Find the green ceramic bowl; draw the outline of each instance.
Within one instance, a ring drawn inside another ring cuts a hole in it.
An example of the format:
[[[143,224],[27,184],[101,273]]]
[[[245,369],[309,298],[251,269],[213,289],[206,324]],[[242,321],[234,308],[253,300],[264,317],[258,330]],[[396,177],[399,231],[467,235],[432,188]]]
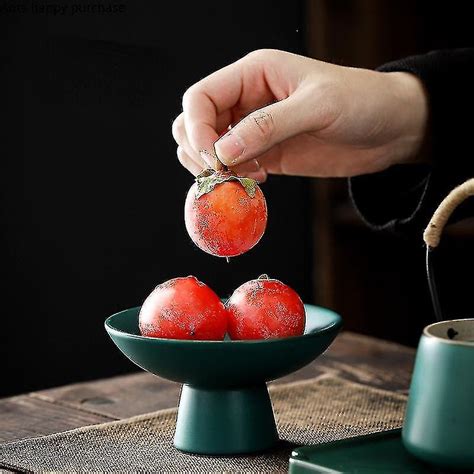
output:
[[[336,336],[342,324],[340,316],[326,309],[306,304],[306,326],[304,336],[254,341],[195,341],[152,338],[139,335],[138,322],[139,308],[129,309],[110,316],[105,322],[107,332],[118,347],[130,360],[143,369],[163,378],[184,384],[181,396],[174,442],[176,447],[184,451],[205,454],[227,454],[262,451],[274,445],[278,439],[272,408],[265,382],[284,376],[308,364],[327,349]]]

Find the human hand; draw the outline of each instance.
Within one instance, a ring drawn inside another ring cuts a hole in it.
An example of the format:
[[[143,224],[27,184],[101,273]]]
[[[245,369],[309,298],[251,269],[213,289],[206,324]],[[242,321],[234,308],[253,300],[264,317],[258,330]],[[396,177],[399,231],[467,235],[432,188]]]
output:
[[[269,173],[321,177],[335,177],[352,176],[380,171],[394,164],[414,160],[424,138],[428,114],[427,100],[421,81],[411,74],[402,72],[387,73],[339,66],[276,50],[258,50],[196,83],[183,95],[183,113],[173,122],[173,135],[178,145],[178,158],[187,169],[196,175],[206,167],[216,168],[215,152],[221,162],[240,174],[264,181]]]

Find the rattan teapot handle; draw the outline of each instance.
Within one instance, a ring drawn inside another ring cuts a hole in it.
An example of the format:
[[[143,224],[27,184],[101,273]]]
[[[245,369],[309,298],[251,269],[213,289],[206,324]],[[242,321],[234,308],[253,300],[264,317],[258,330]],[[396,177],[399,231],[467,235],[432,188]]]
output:
[[[423,237],[426,244],[426,266],[429,289],[436,318],[439,322],[444,319],[434,275],[432,254],[434,249],[438,246],[443,231],[450,217],[456,208],[469,197],[474,196],[474,178],[472,178],[452,190],[437,208],[424,232]]]
[[[423,237],[426,244],[429,248],[436,248],[440,241],[441,235],[451,215],[458,206],[468,198],[474,195],[474,177],[453,189],[437,208],[424,232]]]

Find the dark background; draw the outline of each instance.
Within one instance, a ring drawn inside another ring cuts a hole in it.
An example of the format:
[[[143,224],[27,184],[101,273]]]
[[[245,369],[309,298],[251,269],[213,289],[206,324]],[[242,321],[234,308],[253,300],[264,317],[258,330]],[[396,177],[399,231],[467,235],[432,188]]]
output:
[[[272,178],[264,187],[270,213],[268,229],[260,244],[245,256],[231,260],[230,264],[201,252],[190,240],[184,227],[184,198],[194,179],[178,163],[170,123],[181,111],[181,95],[195,81],[253,50],[266,46],[300,53],[302,46],[302,11],[299,2],[288,2],[283,9],[253,1],[251,16],[242,3],[170,2],[140,1],[126,2],[124,14],[32,15],[31,2],[25,2],[27,13],[1,15],[8,29],[2,29],[2,98],[7,104],[0,112],[3,118],[2,224],[3,289],[1,339],[2,380],[0,395],[136,370],[112,344],[103,327],[104,318],[117,311],[139,305],[158,283],[177,276],[195,275],[224,297],[242,283],[265,272],[293,286],[307,301],[311,300],[311,256],[308,183],[300,179]]]
[[[319,303],[340,311],[350,329],[415,345],[421,326],[432,317],[424,281],[422,245],[374,233],[363,227],[350,209],[344,181],[272,177],[263,187],[269,207],[269,227],[260,244],[246,255],[226,263],[201,252],[191,242],[184,228],[182,204],[193,178],[178,164],[170,123],[181,112],[181,97],[186,88],[207,74],[258,48],[278,48],[348,65],[372,67],[403,55],[444,47],[471,45],[467,12],[448,6],[438,7],[420,2],[333,1],[239,2],[160,2],[135,0],[131,2],[0,2],[1,133],[2,303],[0,339],[1,373],[0,396],[135,370],[110,342],[103,328],[103,320],[113,312],[140,304],[156,284],[173,277],[194,274],[224,297],[243,282],[265,272],[293,286],[305,301]],[[123,5],[123,12],[103,14],[80,12],[71,16],[72,5],[110,4]],[[68,6],[65,15],[33,12],[32,5],[54,5]],[[462,232],[453,238],[453,251],[464,252],[471,234]]]

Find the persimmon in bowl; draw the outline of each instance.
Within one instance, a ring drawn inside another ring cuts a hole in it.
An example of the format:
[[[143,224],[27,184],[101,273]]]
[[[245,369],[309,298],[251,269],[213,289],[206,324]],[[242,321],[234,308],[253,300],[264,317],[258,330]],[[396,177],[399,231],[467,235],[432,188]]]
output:
[[[174,444],[179,450],[195,453],[216,455],[257,452],[270,448],[279,440],[266,382],[282,377],[295,371],[310,363],[327,349],[336,336],[342,325],[342,317],[327,309],[305,304],[306,320],[304,334],[299,336],[254,340],[225,340],[221,341],[169,339],[141,336],[138,323],[139,307],[126,310],[110,316],[105,322],[107,332],[119,349],[133,362],[144,370],[166,379],[183,384],[179,406]]]

